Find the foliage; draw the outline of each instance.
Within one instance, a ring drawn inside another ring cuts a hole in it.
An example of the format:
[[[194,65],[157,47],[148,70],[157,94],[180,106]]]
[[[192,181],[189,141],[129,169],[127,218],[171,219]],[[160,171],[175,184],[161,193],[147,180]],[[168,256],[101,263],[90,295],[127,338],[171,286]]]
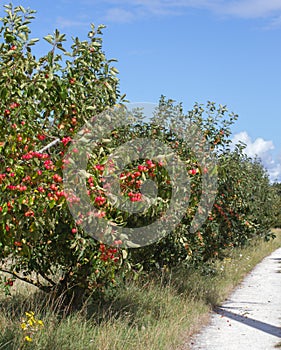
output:
[[[1,270],[17,278],[32,284],[45,291],[63,295],[77,307],[87,294],[107,293],[130,272],[171,267],[179,264],[200,266],[215,258],[223,258],[225,248],[245,245],[256,236],[271,237],[269,230],[272,223],[272,197],[268,177],[260,163],[245,156],[241,147],[231,150],[230,146],[231,126],[238,117],[228,112],[226,107],[209,101],[206,106],[195,104],[192,110],[184,115],[182,105],[178,105],[162,96],[154,116],[150,122],[137,118],[133,125],[113,130],[108,140],[103,140],[92,150],[87,167],[87,190],[93,204],[99,211],[99,216],[112,221],[118,226],[137,227],[148,225],[166,212],[173,191],[172,180],[161,161],[150,159],[140,159],[127,165],[120,177],[121,194],[132,202],[142,202],[141,185],[149,178],[158,184],[157,202],[142,214],[132,215],[118,210],[107,200],[106,190],[102,188],[106,159],[113,150],[133,138],[146,137],[162,141],[169,145],[185,165],[187,174],[190,178],[190,194],[189,205],[183,218],[175,230],[156,243],[137,249],[124,249],[123,242],[117,238],[113,246],[108,246],[88,236],[70,214],[63,186],[63,171],[67,162],[65,155],[78,130],[92,117],[124,100],[124,96],[120,96],[117,71],[102,51],[102,25],[97,28],[92,25],[86,42],[74,37],[70,53],[64,49],[65,35],[56,30],[54,35],[48,35],[44,38],[52,47],[47,54],[37,59],[32,53],[32,46],[39,40],[30,38],[29,24],[33,18],[34,11],[6,4],[6,17],[2,18],[0,50],[0,131],[0,184],[1,188],[0,209],[0,252]],[[203,226],[195,233],[190,233],[190,226],[202,200],[201,182],[203,174],[217,170],[202,168],[198,158],[184,138],[179,137],[174,131],[176,125],[185,130],[191,123],[196,124],[218,159],[218,188],[215,204]],[[180,184],[176,184],[177,191],[187,191]]]
[[[259,262],[280,246],[281,242],[281,230],[275,230],[277,238],[269,243],[265,243],[261,239],[257,239],[251,246],[235,249],[228,258],[221,261],[215,261],[213,264],[218,273],[203,276],[195,269],[177,269],[159,274],[150,276],[134,281],[126,281],[126,288],[118,288],[114,299],[106,302],[102,300],[89,300],[80,312],[76,312],[70,316],[57,312],[58,308],[51,295],[46,295],[23,283],[17,283],[12,292],[12,297],[6,297],[0,294],[0,348],[7,350],[22,349],[42,349],[47,350],[60,349],[113,349],[117,350],[176,349],[181,348],[189,342],[187,337],[200,330],[204,325],[211,309],[225,300],[231,289],[235,288],[249,271]],[[43,321],[44,327],[38,327],[38,331],[32,337],[32,343],[24,340],[24,334],[21,327],[22,317],[27,319],[25,312],[29,313],[32,309],[36,319]]]
[[[160,101],[158,112],[155,117],[159,123],[169,128],[162,132],[162,137],[185,159],[188,172],[191,176],[191,194],[186,214],[175,231],[156,244],[146,248],[141,248],[131,252],[133,261],[148,269],[155,268],[169,268],[177,264],[198,265],[203,264],[207,270],[207,262],[212,259],[224,257],[224,251],[229,247],[242,246],[249,243],[254,237],[259,236],[263,237],[267,240],[274,236],[270,231],[273,221],[272,211],[273,199],[268,176],[264,168],[257,160],[253,160],[244,154],[242,145],[231,146],[231,132],[230,128],[238,116],[228,112],[226,106],[218,106],[209,101],[206,106],[195,104],[193,109],[184,116],[181,104],[175,105],[172,100],[166,100],[163,96]],[[213,169],[202,169],[198,163],[197,155],[192,153],[188,144],[171,136],[169,127],[175,120],[180,120],[184,128],[188,128],[190,122],[194,123],[199,126],[213,152],[217,154],[218,166],[218,187],[214,206],[203,226],[194,234],[190,234],[190,226],[201,200],[201,183],[203,170],[210,173]]]
[[[72,137],[85,121],[95,113],[99,113],[108,106],[113,106],[119,98],[117,71],[106,58],[102,50],[102,25],[97,28],[92,25],[86,42],[74,37],[70,52],[66,52],[63,46],[65,35],[56,30],[54,35],[49,35],[44,38],[51,46],[50,52],[37,59],[32,53],[32,46],[39,40],[30,38],[29,24],[33,18],[34,11],[10,5],[5,5],[6,17],[2,18],[0,53],[0,97],[0,182],[1,186],[0,215],[1,230],[0,239],[1,253],[0,257],[2,261],[9,259],[12,263],[9,269],[12,275],[35,285],[44,290],[49,291],[55,288],[80,288],[85,289],[90,282],[95,286],[102,286],[105,280],[113,280],[118,257],[117,250],[112,258],[105,262],[102,258],[104,253],[100,244],[92,239],[86,240],[78,230],[68,210],[62,184],[63,156]],[[53,141],[57,142],[54,148],[43,149]],[[28,277],[33,271],[38,277],[34,279]]]
[[[274,219],[273,227],[277,228],[281,227],[281,212],[280,207],[281,209],[281,183],[276,182],[272,184],[271,188],[273,192],[273,204],[272,215]]]

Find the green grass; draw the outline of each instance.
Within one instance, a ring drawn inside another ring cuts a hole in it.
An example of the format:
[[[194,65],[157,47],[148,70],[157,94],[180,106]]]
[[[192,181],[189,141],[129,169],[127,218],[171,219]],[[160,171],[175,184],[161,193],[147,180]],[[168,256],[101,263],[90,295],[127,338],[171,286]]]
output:
[[[212,275],[203,276],[197,271],[175,271],[155,278],[150,277],[143,281],[129,281],[125,287],[118,290],[114,300],[100,303],[89,302],[83,309],[69,316],[56,312],[56,306],[53,301],[35,290],[16,281],[11,297],[0,296],[0,350],[38,349],[43,350],[80,350],[84,349],[111,350],[161,350],[188,349],[187,342],[190,336],[197,331],[207,322],[211,309],[222,302],[252,268],[266,256],[276,249],[281,246],[281,230],[276,230],[277,238],[269,243],[258,241],[251,247],[234,250],[226,260],[214,263],[219,273]],[[25,335],[21,328],[21,323],[26,311],[34,311],[36,317],[44,321],[44,327],[32,335],[33,341],[29,343],[24,340]]]

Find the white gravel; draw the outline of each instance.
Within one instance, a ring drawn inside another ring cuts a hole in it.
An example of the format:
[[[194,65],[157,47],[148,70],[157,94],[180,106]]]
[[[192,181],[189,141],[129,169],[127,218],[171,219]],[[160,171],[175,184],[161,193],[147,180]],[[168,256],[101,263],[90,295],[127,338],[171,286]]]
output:
[[[281,342],[281,247],[258,264],[254,269],[244,280],[241,285],[237,288],[227,301],[212,314],[211,320],[210,324],[206,327],[196,336],[192,340],[190,346],[191,350],[277,350],[275,345]]]

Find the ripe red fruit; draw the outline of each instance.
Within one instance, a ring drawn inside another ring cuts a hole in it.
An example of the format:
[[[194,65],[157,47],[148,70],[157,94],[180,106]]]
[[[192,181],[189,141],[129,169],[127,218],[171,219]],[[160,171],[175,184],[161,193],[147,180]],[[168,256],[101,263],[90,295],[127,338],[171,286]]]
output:
[[[54,191],[57,191],[58,189],[58,188],[55,184],[51,184],[50,189]]]
[[[55,182],[62,182],[62,177],[57,174],[56,174],[52,176],[54,177],[53,178]]]
[[[96,164],[94,167],[95,169],[102,172],[104,169],[104,165],[100,164]]]
[[[45,140],[46,136],[41,134],[39,134],[38,133],[37,138],[41,141]]]
[[[141,172],[145,171],[144,172],[148,170],[146,166],[140,165],[138,165],[138,170]]]
[[[72,139],[70,138],[72,137],[67,136],[69,137],[63,137],[61,141],[65,147]]]
[[[197,171],[196,169],[190,169],[189,172],[189,174],[194,175],[198,172]]]
[[[10,108],[13,109],[14,109],[20,106],[20,104],[16,102],[13,102],[10,104]]]
[[[104,204],[106,201],[106,199],[105,198],[101,196],[97,196],[95,199],[95,203],[100,206]]]
[[[9,279],[8,279],[6,283],[5,281],[5,285],[7,286],[11,286],[9,287],[13,286],[14,282],[13,280]]]
[[[104,244],[100,244],[100,248],[98,249],[102,252],[105,252],[106,248]]]

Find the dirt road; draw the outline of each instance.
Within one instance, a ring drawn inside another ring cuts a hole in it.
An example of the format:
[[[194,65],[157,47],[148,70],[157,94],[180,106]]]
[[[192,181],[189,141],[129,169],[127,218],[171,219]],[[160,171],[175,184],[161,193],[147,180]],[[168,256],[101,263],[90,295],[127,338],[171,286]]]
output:
[[[254,269],[244,280],[225,303],[213,313],[210,324],[201,331],[202,332],[193,338],[190,345],[191,350],[273,350],[277,350],[276,345],[281,342],[281,247],[258,264]]]

